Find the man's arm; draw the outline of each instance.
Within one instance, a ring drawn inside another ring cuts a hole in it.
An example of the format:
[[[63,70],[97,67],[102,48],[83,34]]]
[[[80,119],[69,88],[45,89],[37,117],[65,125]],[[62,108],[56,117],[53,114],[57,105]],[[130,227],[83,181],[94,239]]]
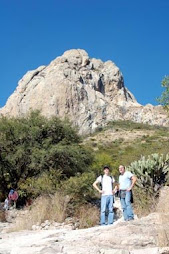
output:
[[[134,174],[131,178],[132,184],[131,182],[131,186],[126,190],[129,191],[133,188],[133,187],[135,184],[137,180],[137,178]]]
[[[114,196],[114,194],[119,190],[119,184],[117,183],[114,188],[112,192]]]
[[[93,187],[100,193],[102,193],[104,192],[100,189],[99,189],[97,185],[99,182],[97,180],[93,183]]]

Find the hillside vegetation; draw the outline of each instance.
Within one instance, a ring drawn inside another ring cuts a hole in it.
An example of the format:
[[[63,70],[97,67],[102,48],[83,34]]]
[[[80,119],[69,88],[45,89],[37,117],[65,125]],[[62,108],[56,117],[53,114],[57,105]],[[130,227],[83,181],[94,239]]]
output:
[[[137,176],[139,180],[137,185],[134,189],[134,204],[136,213],[140,215],[148,213],[154,208],[155,201],[158,196],[158,190],[164,185],[168,185],[169,159],[167,154],[169,151],[169,128],[133,123],[128,121],[123,121],[111,122],[104,128],[98,129],[92,136],[80,137],[68,121],[62,121],[55,117],[48,119],[41,116],[39,112],[32,112],[28,117],[15,119],[0,118],[0,179],[1,183],[0,188],[0,197],[2,202],[10,189],[15,187],[19,193],[19,203],[23,205],[28,199],[35,199],[40,196],[45,196],[50,198],[54,195],[63,199],[68,200],[63,210],[64,214],[58,216],[64,220],[65,216],[81,216],[82,227],[86,227],[94,225],[98,220],[98,210],[96,206],[92,207],[99,198],[98,194],[93,189],[92,184],[96,178],[102,173],[103,165],[107,165],[111,168],[111,173],[118,182],[118,166],[122,164],[130,168]],[[97,216],[90,217],[91,212],[86,216],[86,210],[93,210]],[[164,175],[163,179],[160,183],[154,176]],[[59,213],[63,209],[57,208],[56,211],[52,210],[51,214]],[[135,169],[133,165],[137,165],[141,165],[139,170]],[[144,159],[144,171],[142,164]],[[149,182],[152,183],[149,189]],[[49,216],[48,212],[44,217]],[[156,154],[154,158],[151,154]],[[45,207],[45,211],[49,210]]]
[[[108,164],[110,165],[114,175],[118,174],[118,167],[120,163],[127,166],[132,162],[141,158],[141,156],[147,156],[154,153],[165,154],[169,153],[169,128],[148,125],[130,122],[131,121],[117,121],[115,122],[111,122],[104,128],[99,130],[91,136],[85,138],[83,143],[87,146],[91,148],[95,151],[95,159],[96,167],[100,167],[101,165]]]
[[[54,193],[56,189],[60,186],[61,182],[73,176],[87,171],[88,167],[92,162],[92,157],[90,152],[84,147],[80,145],[80,138],[75,130],[73,129],[68,121],[62,121],[55,117],[48,119],[40,115],[40,112],[32,112],[28,117],[22,118],[0,118],[0,125],[0,190],[2,198],[7,194],[10,188],[18,189],[21,198],[28,197],[32,198],[44,193]]]
[[[118,182],[118,175],[119,177],[118,166],[121,164],[125,165],[128,169],[137,175],[138,179],[137,185],[134,189],[134,202],[135,210],[138,215],[144,215],[155,209],[156,199],[158,196],[159,190],[161,186],[169,184],[168,178],[169,176],[169,159],[167,155],[169,152],[169,128],[157,126],[152,126],[145,124],[136,123],[128,121],[118,121],[114,122],[111,122],[104,128],[99,129],[91,136],[86,137],[83,142],[87,146],[93,149],[94,155],[93,169],[98,176],[102,172],[101,169],[103,165],[108,164],[111,168],[111,173]],[[167,173],[164,181],[159,182],[153,179],[152,175],[155,175],[157,179],[162,174],[163,168]],[[144,170],[142,174],[139,172],[139,168],[143,168],[142,160],[145,161]],[[145,183],[145,179],[147,179],[147,174],[149,174],[149,180]],[[138,167],[137,171],[133,166],[135,163]],[[153,157],[157,157],[157,161],[155,163]],[[150,166],[147,166],[149,162]]]

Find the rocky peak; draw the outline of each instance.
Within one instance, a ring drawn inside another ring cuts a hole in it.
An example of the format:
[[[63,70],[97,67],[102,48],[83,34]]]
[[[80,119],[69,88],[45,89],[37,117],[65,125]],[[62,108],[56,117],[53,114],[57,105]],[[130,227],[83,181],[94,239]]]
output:
[[[56,115],[62,118],[69,117],[73,124],[80,127],[79,133],[89,133],[99,126],[104,126],[108,121],[115,120],[124,119],[153,124],[168,125],[169,123],[164,112],[161,107],[154,107],[151,105],[144,107],[138,103],[134,97],[124,85],[124,82],[122,74],[117,66],[111,61],[102,62],[100,59],[90,58],[85,50],[79,49],[73,49],[65,52],[62,56],[58,57],[47,66],[40,66],[35,70],[27,72],[19,82],[15,91],[9,98],[5,106],[0,111],[0,115],[15,116],[21,116],[32,110],[40,110],[42,114],[48,117]]]

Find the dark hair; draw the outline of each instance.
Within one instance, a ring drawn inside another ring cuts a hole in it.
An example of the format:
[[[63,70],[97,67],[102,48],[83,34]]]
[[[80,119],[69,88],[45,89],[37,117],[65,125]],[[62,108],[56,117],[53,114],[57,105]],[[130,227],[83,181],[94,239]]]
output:
[[[105,169],[109,169],[109,166],[106,165],[102,168]]]

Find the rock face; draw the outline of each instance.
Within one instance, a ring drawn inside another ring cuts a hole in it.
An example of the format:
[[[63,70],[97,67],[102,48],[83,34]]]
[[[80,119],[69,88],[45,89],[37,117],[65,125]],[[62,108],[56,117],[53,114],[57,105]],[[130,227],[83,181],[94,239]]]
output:
[[[89,57],[86,51],[80,49],[67,51],[60,57],[58,57],[47,66],[41,66],[35,70],[27,72],[19,82],[15,92],[11,95],[6,104],[0,111],[0,115],[15,116],[22,116],[31,110],[40,110],[42,114],[48,117],[56,115],[62,118],[67,117],[71,120],[73,124],[79,127],[79,133],[89,133],[99,126],[104,126],[108,121],[115,120],[130,120],[138,122],[161,125],[169,125],[166,115],[162,108],[163,107],[149,105],[143,106],[138,103],[133,96],[124,85],[123,77],[118,67],[112,61],[102,62],[101,60]]]
[[[169,200],[169,187],[165,187],[162,191],[156,214],[155,212],[146,217],[136,220],[128,222],[118,221],[113,224],[114,225],[95,227],[86,229],[76,230],[66,228],[51,230],[23,231],[20,232],[6,233],[1,232],[0,239],[0,253],[3,254],[52,254],[56,253],[61,254],[87,254],[85,253],[94,254],[169,254],[169,212],[168,208]]]

